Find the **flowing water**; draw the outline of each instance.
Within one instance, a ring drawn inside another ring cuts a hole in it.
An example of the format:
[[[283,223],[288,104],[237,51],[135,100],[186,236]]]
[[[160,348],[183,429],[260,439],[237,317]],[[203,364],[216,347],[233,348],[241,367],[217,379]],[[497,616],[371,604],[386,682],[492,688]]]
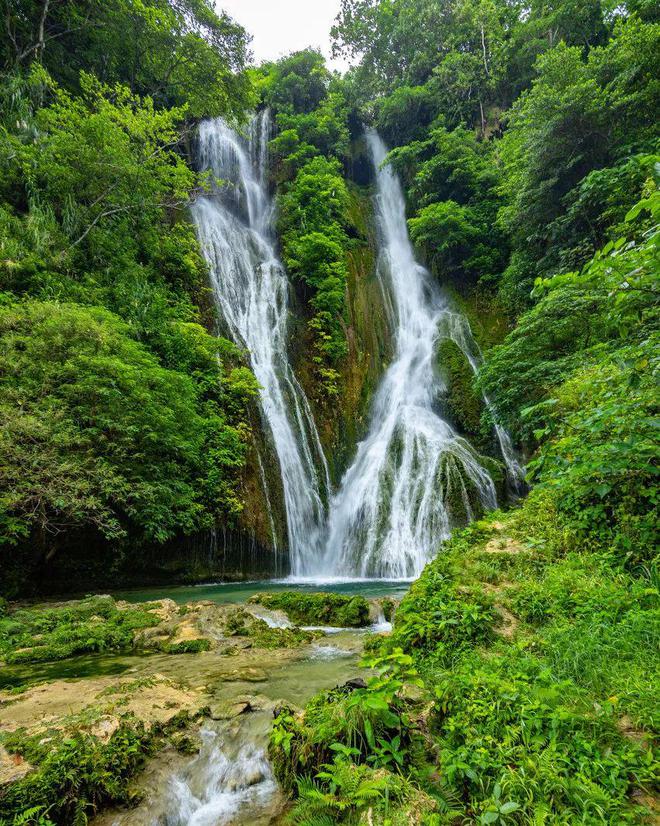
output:
[[[201,731],[202,747],[195,760],[171,776],[169,793],[164,797],[168,813],[152,819],[153,826],[221,826],[232,823],[249,823],[253,826],[267,826],[281,807],[283,800],[265,752],[264,733],[259,736],[243,731],[246,727],[244,723],[238,727],[239,737],[233,736],[228,726],[207,726]]]
[[[443,327],[449,331],[454,314],[425,269],[416,262],[407,230],[404,196],[398,180],[388,165],[382,166],[388,151],[377,134],[369,133],[368,141],[376,173],[378,234],[381,248],[378,272],[386,296],[395,343],[395,355],[382,380],[373,403],[369,430],[331,503],[324,564],[324,570],[363,576],[404,577],[417,576],[443,539],[448,537],[461,510],[463,519],[471,519],[476,508],[488,509],[496,507],[495,483],[468,442],[457,434],[440,413],[438,403],[446,389],[436,366],[437,345]]]
[[[403,193],[391,167],[382,165],[388,150],[374,132],[367,136],[376,172],[378,229],[380,249],[378,270],[395,344],[395,354],[373,401],[369,430],[337,492],[332,496],[327,465],[307,399],[294,374],[287,353],[288,279],[275,251],[274,206],[267,187],[268,113],[253,119],[249,138],[242,138],[219,118],[200,126],[199,165],[220,180],[192,206],[199,236],[210,270],[217,307],[233,338],[246,348],[259,385],[262,410],[279,461],[286,512],[291,573],[298,580],[335,577],[404,579],[417,576],[452,528],[497,505],[495,484],[472,447],[441,414],[440,402],[447,389],[436,366],[437,345],[442,336],[451,338],[461,348],[476,373],[482,359],[465,318],[454,312],[425,269],[416,262],[407,231]],[[506,431],[494,424],[512,492],[518,491],[522,474]],[[324,504],[330,498],[329,513]]]
[[[289,552],[293,572],[302,575],[309,572],[312,561],[318,558],[325,515],[324,499],[329,491],[328,470],[308,402],[294,374],[287,353],[287,333],[289,306],[289,286],[285,271],[276,254],[273,225],[274,209],[267,189],[267,147],[269,135],[268,113],[264,112],[252,122],[249,138],[242,138],[221,119],[201,123],[199,138],[199,166],[217,179],[210,193],[198,198],[192,208],[200,242],[210,270],[216,305],[233,339],[246,348],[252,369],[260,385],[261,408],[279,461],[287,520]]]
[[[282,702],[302,706],[317,692],[369,674],[358,665],[366,629],[336,629],[337,633],[319,639],[297,650],[245,652],[232,657],[218,656],[212,652],[197,656],[192,669],[190,655],[149,655],[106,658],[110,660],[121,660],[133,680],[143,680],[156,673],[206,691],[213,690],[214,702],[229,704],[249,696],[252,710],[229,720],[217,721],[206,719],[202,725],[199,752],[190,758],[167,751],[150,763],[139,782],[144,801],[135,809],[109,811],[92,822],[96,826],[261,826],[278,823],[286,801],[275,780],[266,752],[274,709]],[[226,679],[237,662],[259,664],[264,677],[258,682]]]
[[[440,327],[440,334],[450,338],[460,348],[467,360],[474,374],[477,375],[483,363],[481,352],[465,317],[455,312],[446,312]],[[483,401],[491,414],[494,429],[505,465],[509,490],[516,497],[524,491],[524,479],[525,473],[519,462],[510,437],[506,429],[499,424],[494,406],[486,394],[482,394]]]

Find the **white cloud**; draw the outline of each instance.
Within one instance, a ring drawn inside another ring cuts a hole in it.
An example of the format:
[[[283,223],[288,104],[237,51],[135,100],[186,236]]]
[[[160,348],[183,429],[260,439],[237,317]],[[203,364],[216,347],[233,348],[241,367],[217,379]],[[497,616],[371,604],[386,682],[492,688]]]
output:
[[[344,61],[331,61],[330,56],[330,29],[339,10],[340,0],[216,0],[216,7],[225,11],[245,28],[254,37],[251,46],[256,64],[265,60],[273,60],[294,51],[310,47],[320,48],[329,61],[332,67],[342,70],[347,67]]]

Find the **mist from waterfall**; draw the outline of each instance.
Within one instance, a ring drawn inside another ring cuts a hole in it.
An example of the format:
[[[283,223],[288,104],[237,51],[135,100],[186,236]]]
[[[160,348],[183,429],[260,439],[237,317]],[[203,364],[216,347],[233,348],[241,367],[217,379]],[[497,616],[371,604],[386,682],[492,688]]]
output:
[[[274,227],[274,206],[268,192],[267,179],[269,116],[265,111],[252,120],[249,137],[243,138],[221,119],[202,122],[199,132],[199,167],[216,178],[210,191],[197,199],[191,208],[203,252],[209,266],[214,297],[219,313],[235,342],[245,347],[260,388],[260,404],[279,463],[287,521],[288,541],[292,572],[301,576],[315,569],[322,548],[322,533],[326,517],[324,499],[329,491],[328,469],[307,399],[292,369],[287,352],[287,327],[289,308],[289,282],[276,252]]]
[[[436,365],[437,346],[442,335],[454,339],[476,369],[478,358],[466,322],[452,310],[426,270],[416,262],[407,229],[404,196],[399,182],[389,165],[382,165],[388,151],[379,136],[371,131],[367,137],[376,173],[377,222],[380,248],[378,270],[394,337],[394,357],[373,400],[369,429],[341,483],[341,487],[331,501],[323,569],[326,574],[399,578],[416,577],[437,550],[440,542],[449,537],[460,509],[465,520],[474,517],[475,505],[485,510],[497,507],[495,484],[472,447],[441,415],[439,403],[446,389]]]

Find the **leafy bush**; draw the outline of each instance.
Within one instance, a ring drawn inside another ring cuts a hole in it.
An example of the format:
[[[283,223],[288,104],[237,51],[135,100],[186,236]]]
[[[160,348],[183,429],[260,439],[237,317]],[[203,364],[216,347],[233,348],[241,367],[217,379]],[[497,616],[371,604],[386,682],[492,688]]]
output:
[[[613,726],[611,705],[600,708],[594,717],[593,710],[582,704],[573,684],[559,680],[540,662],[524,654],[509,651],[499,656],[468,658],[436,683],[438,701],[436,710],[441,763],[447,782],[462,789],[474,813],[489,811],[498,787],[526,823],[531,823],[538,810],[582,820],[594,809],[604,822],[632,820],[628,799],[632,783],[643,785],[650,780],[651,755],[625,740]]]
[[[102,309],[28,300],[0,308],[0,414],[5,422],[0,437],[0,526],[0,543],[15,542],[33,533],[47,550],[50,536],[73,527],[93,526],[108,538],[123,537],[130,528],[160,542],[180,531],[189,532],[208,523],[211,512],[235,513],[240,507],[235,494],[236,470],[242,466],[245,454],[244,434],[218,404],[206,399],[192,377],[162,367],[152,353],[132,338],[130,328],[114,315]],[[230,373],[225,380],[216,363],[213,371],[219,387],[224,382],[236,411],[255,390],[254,381]],[[218,345],[200,328],[190,331],[182,335],[194,334],[209,360],[217,359]]]
[[[84,733],[76,733],[68,737],[57,735],[45,739],[42,734],[28,740],[20,730],[3,737],[3,745],[11,752],[18,752],[37,768],[25,777],[7,787],[0,797],[0,823],[9,825],[15,822],[31,823],[30,819],[21,821],[20,817],[33,817],[28,812],[35,812],[34,820],[39,823],[35,807],[47,815],[46,823],[53,823],[58,825],[86,823],[88,815],[94,814],[101,805],[131,802],[127,781],[140,769],[150,749],[150,736],[146,734],[143,725],[132,721],[124,721],[106,743]]]
[[[349,232],[354,236],[357,231],[351,220],[347,187],[339,160],[347,155],[349,146],[348,109],[340,83],[331,75],[320,52],[305,49],[271,64],[265,64],[256,74],[257,85],[264,102],[275,113],[276,133],[270,145],[274,158],[275,175],[280,185],[278,226],[285,266],[302,287],[301,292],[309,308],[308,326],[313,344],[312,364],[322,400],[337,396],[339,392],[339,365],[347,355],[346,318],[347,252],[351,245]]]
[[[418,676],[412,665],[412,658],[397,649],[384,656],[368,660],[365,664],[377,669],[378,675],[369,679],[364,688],[345,686],[317,695],[307,706],[304,715],[297,717],[288,709],[283,709],[276,719],[270,741],[269,752],[277,777],[288,791],[295,791],[297,777],[319,777],[318,772],[336,756],[357,764],[371,763],[378,768],[402,767],[409,762],[414,751],[413,742],[417,736],[407,711],[408,702],[399,695],[405,683],[419,684]]]
[[[2,78],[0,98],[7,103],[0,126],[0,155],[5,173],[0,184],[0,289],[4,290],[0,317],[0,544],[18,544],[39,551],[38,564],[62,551],[75,533],[157,541],[209,527],[218,519],[233,520],[242,508],[237,479],[246,457],[247,403],[258,389],[236,346],[206,333],[198,304],[206,304],[207,271],[192,225],[183,212],[199,180],[176,148],[187,109],[161,109],[122,85],[106,86],[77,63],[62,89],[39,62]],[[212,77],[219,67],[211,45],[188,32],[186,63],[203,58]],[[30,10],[23,17],[9,16],[18,40],[29,35]],[[219,87],[199,92],[217,112]],[[46,26],[73,11],[49,7]],[[184,21],[167,2],[161,10],[171,24]],[[67,37],[90,24],[82,19],[64,28]],[[201,15],[218,37],[214,16],[207,10]],[[197,2],[186,18],[185,29],[201,12]],[[112,4],[115,13],[123,18],[122,4]],[[142,33],[156,36],[151,24]],[[177,35],[171,45],[184,48]]]
[[[389,645],[400,646],[408,653],[446,663],[468,649],[492,639],[494,625],[497,619],[492,600],[480,588],[458,584],[449,569],[439,561],[432,566],[428,566],[401,602],[396,614],[396,621]]]
[[[642,232],[641,241],[631,241],[625,236],[605,246],[580,272],[555,276],[537,283],[538,304],[521,318],[518,326],[501,345],[493,349],[479,380],[508,425],[520,416],[519,434],[540,448],[529,465],[530,477],[551,494],[561,527],[573,537],[573,542],[607,551],[632,568],[653,571],[657,546],[657,528],[653,516],[658,502],[655,419],[657,411],[655,376],[658,361],[657,322],[658,316],[657,277],[658,227]],[[655,180],[647,181],[647,195],[628,213],[627,222],[632,234],[649,219],[658,220],[660,197]]]
[[[379,794],[379,777],[356,769],[367,764],[388,772],[387,783],[403,776],[407,787],[431,795],[437,808],[426,806],[427,821],[404,807],[410,822],[437,824],[461,817],[476,823],[537,823],[540,813],[550,822],[638,823],[649,813],[631,792],[652,787],[656,762],[651,736],[658,728],[655,688],[659,676],[654,654],[660,641],[659,593],[644,579],[636,579],[607,554],[571,550],[565,530],[558,528],[553,496],[541,488],[511,514],[496,514],[454,534],[400,603],[390,639],[377,638],[369,647],[386,674],[358,690],[337,689],[314,698],[301,716],[286,710],[276,723],[270,748],[279,779],[299,798],[293,810],[295,823],[312,813],[346,823],[358,822],[370,808],[386,821]],[[360,799],[360,784],[378,780]],[[498,616],[508,616],[509,628],[502,628]],[[355,783],[346,782],[352,765]]]

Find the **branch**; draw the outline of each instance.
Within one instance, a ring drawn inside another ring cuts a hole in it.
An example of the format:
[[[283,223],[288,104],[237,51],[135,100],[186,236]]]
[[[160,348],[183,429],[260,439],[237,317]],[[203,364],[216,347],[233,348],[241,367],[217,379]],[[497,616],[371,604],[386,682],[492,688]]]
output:
[[[68,249],[72,249],[84,240],[92,229],[103,219],[112,215],[122,213],[143,209],[143,204],[133,204],[125,206],[110,208],[98,214],[81,235],[70,245]],[[169,201],[156,203],[151,206],[157,208],[174,208],[184,206],[190,203],[190,197],[184,200],[180,199]]]
[[[484,26],[482,22],[481,29],[481,38],[483,57],[484,66],[487,78],[490,76],[487,58],[487,54],[485,37]]]
[[[103,218],[108,217],[111,215],[123,212],[127,212],[136,207],[132,205],[130,206],[118,207],[99,213],[96,217],[79,238],[70,245],[69,249],[72,249],[80,243],[98,223]]]
[[[12,25],[11,15],[9,3],[6,3],[6,12],[5,19],[6,29],[8,36],[12,43],[17,56],[18,57],[20,50],[16,38]]]
[[[56,33],[45,36],[45,18],[42,12],[42,20],[40,24],[40,38],[35,45],[27,47],[21,52],[19,52],[18,46],[14,38],[12,38],[17,52],[17,62],[21,62],[33,52],[37,51],[41,48],[42,52],[48,42],[63,37],[74,32],[82,30],[88,25],[97,26],[97,23],[90,24],[90,11],[80,25],[72,27]],[[44,10],[47,12],[50,0],[46,0]]]
[[[41,17],[39,22],[37,48],[36,53],[39,57],[39,51],[43,52],[45,45],[44,34],[45,36],[45,23],[48,13],[50,0],[44,0]]]

